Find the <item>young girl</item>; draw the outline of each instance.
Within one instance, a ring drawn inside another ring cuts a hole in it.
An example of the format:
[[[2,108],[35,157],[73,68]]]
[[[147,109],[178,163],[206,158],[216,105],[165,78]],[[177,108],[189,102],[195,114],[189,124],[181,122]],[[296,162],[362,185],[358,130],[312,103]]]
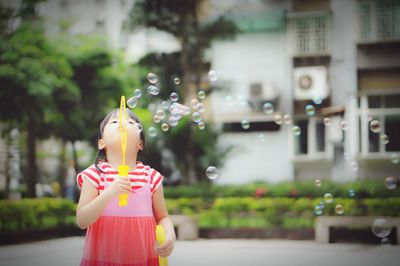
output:
[[[163,177],[160,173],[137,160],[138,153],[144,149],[144,135],[141,123],[137,116],[131,111],[127,109],[127,136],[126,163],[130,171],[128,177],[119,177],[117,169],[122,163],[121,141],[119,127],[119,109],[115,109],[105,117],[100,126],[100,136],[98,142],[98,154],[94,164],[77,175],[78,186],[82,187],[76,215],[77,225],[83,229],[87,228],[85,244],[81,265],[122,266],[158,266],[158,255],[165,257],[171,254],[176,237],[172,223],[168,215],[165,205],[162,183]],[[160,224],[164,227],[166,234],[166,242],[159,247],[156,243],[155,228],[156,224]],[[118,206],[118,195],[128,192],[128,202],[126,206]]]

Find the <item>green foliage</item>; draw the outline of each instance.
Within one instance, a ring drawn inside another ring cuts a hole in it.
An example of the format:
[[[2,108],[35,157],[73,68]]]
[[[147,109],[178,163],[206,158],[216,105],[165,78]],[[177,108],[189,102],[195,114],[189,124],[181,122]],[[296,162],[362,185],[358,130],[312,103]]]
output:
[[[43,198],[39,199],[24,199],[16,201],[14,200],[0,200],[0,231],[17,231],[31,229],[40,229],[67,225],[71,225],[71,217],[75,217],[76,204],[69,200],[65,199]]]
[[[195,187],[191,186],[164,187],[164,192],[167,198],[192,197],[202,197],[207,199],[219,197],[289,197],[298,198],[302,197],[317,198],[321,198],[325,193],[329,192],[335,197],[347,198],[381,198],[400,197],[400,189],[390,190],[385,188],[383,181],[375,180],[365,180],[349,183],[336,183],[328,181],[324,181],[321,187],[316,187],[314,183],[310,181],[296,182],[291,182],[269,183],[261,182],[238,185],[218,185],[200,184]],[[356,196],[352,197],[349,193],[351,188],[354,192]]]

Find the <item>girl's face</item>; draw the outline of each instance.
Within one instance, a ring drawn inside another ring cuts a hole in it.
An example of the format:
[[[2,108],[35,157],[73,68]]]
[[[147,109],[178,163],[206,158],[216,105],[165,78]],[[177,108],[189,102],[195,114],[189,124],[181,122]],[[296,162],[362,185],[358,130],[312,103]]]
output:
[[[119,114],[115,114],[117,115],[112,116],[106,124],[102,133],[102,137],[99,141],[99,149],[106,149],[106,151],[110,149],[117,149],[121,150],[121,140],[120,127]],[[127,151],[131,147],[136,147],[138,151],[143,149],[143,144],[140,138],[140,132],[142,128],[141,125],[131,118],[127,117],[126,125],[127,135]]]

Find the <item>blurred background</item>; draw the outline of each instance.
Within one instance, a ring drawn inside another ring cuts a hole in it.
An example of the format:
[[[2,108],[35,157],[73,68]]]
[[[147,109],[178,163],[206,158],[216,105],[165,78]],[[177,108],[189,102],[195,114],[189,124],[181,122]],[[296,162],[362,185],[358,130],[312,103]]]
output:
[[[330,232],[330,242],[350,241],[380,244],[397,244],[399,240],[400,191],[398,187],[400,166],[400,0],[173,0],[86,0],[0,0],[0,7],[0,210],[0,233],[3,245],[37,237],[37,232],[56,232],[57,237],[83,233],[75,227],[75,209],[79,194],[75,179],[77,174],[94,162],[100,122],[109,111],[119,106],[121,94],[128,98],[127,104],[142,120],[146,137],[146,148],[140,159],[166,176],[164,183],[169,214],[195,219],[199,238],[268,238],[315,239],[316,217],[370,217],[368,224],[352,229],[350,220]]]

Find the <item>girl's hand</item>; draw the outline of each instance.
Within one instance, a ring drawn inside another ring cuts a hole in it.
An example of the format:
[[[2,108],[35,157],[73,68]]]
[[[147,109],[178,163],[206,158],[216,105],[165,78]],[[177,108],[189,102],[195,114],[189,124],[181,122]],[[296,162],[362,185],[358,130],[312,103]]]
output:
[[[117,177],[119,178],[115,178],[108,188],[104,191],[108,193],[110,197],[114,197],[119,195],[123,193],[128,193],[132,192],[132,189],[129,177]]]
[[[167,257],[172,253],[174,246],[174,238],[169,234],[167,234],[166,237],[164,244],[160,245],[159,245],[157,241],[155,241],[154,250],[156,254],[162,257]]]

